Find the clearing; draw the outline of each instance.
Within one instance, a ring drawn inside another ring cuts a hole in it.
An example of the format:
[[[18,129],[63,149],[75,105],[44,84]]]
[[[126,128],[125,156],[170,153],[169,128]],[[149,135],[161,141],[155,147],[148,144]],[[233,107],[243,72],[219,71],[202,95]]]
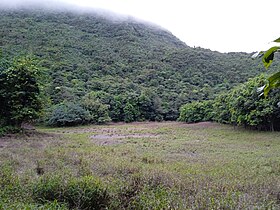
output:
[[[207,122],[195,124],[188,124],[176,122],[145,122],[127,124],[121,123],[106,125],[97,125],[66,128],[39,128],[35,131],[27,131],[23,134],[17,135],[10,135],[0,139],[0,167],[11,168],[13,177],[18,177],[22,185],[29,186],[43,177],[52,176],[59,174],[66,177],[70,175],[76,177],[93,176],[99,178],[109,191],[110,201],[106,208],[117,209],[235,209],[280,209],[280,137],[279,132],[266,132],[250,131],[219,124]],[[14,198],[11,202],[27,202],[32,203],[37,202],[32,193],[28,192]],[[0,208],[6,205],[8,206],[9,201],[0,202]],[[38,175],[38,167],[43,170],[44,175]],[[2,185],[4,189],[8,185]]]

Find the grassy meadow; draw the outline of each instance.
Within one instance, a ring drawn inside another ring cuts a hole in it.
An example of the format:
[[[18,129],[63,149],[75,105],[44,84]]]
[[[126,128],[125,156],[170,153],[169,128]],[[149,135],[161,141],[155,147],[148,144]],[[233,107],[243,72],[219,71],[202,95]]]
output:
[[[194,124],[187,124],[176,122],[142,122],[144,123],[118,124],[64,128],[38,128],[0,138],[0,209],[280,209],[280,132],[266,132],[250,131],[219,124],[207,122]]]

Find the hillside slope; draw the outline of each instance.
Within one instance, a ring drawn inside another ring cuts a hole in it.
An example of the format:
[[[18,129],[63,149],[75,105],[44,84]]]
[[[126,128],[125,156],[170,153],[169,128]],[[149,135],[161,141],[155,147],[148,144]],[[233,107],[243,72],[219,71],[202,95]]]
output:
[[[5,56],[12,57],[23,55],[35,55],[40,61],[40,65],[48,70],[51,79],[47,90],[53,105],[66,101],[79,102],[81,98],[91,91],[98,92],[102,102],[110,106],[110,117],[117,121],[124,119],[124,108],[127,103],[131,104],[135,110],[142,109],[139,104],[140,96],[145,96],[151,103],[156,114],[160,119],[173,120],[178,117],[178,110],[181,105],[192,100],[212,99],[217,94],[260,73],[263,69],[259,62],[251,59],[249,54],[241,53],[232,53],[224,54],[200,48],[191,48],[167,31],[157,26],[121,16],[108,18],[104,14],[93,11],[81,13],[68,11],[45,10],[39,9],[34,10],[23,9],[19,10],[2,10],[0,14],[0,45]],[[116,108],[116,96],[124,105],[119,109],[120,114],[116,117],[113,112]],[[140,120],[140,115],[135,114],[133,120]],[[142,115],[141,119],[148,118]]]

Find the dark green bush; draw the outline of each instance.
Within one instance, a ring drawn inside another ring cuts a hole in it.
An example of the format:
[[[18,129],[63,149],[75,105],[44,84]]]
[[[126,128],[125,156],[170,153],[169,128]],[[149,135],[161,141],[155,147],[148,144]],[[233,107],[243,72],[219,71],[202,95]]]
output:
[[[13,65],[6,69],[0,72],[0,114],[1,120],[4,124],[9,126],[20,127],[23,122],[33,120],[38,118],[40,114],[42,107],[42,101],[40,95],[39,75],[40,73],[33,60],[29,58],[23,58],[15,61]]]
[[[111,118],[109,116],[109,105],[103,103],[102,100],[97,97],[100,93],[98,92],[93,92],[93,91],[84,96],[81,103],[84,109],[85,109],[89,112],[90,116],[90,119],[89,119],[91,123],[96,123],[101,124],[112,121],[111,120]]]
[[[13,133],[19,133],[21,130],[21,128],[12,126],[5,126],[1,127],[0,128],[0,137],[6,135],[4,134]],[[1,123],[0,125],[1,126]]]
[[[212,101],[203,101],[201,102],[195,101],[185,105],[180,108],[180,112],[179,121],[181,121],[189,123],[194,123],[204,121],[211,121],[213,113],[212,109]]]
[[[90,115],[88,111],[87,111],[78,104],[72,103],[71,102],[67,103],[66,102],[54,106],[50,114],[47,119],[47,124],[51,126],[72,126],[77,125],[84,124],[88,123],[90,119]]]
[[[258,88],[264,85],[266,80],[265,76],[261,75],[252,79],[245,83],[234,88],[225,94],[220,95],[215,99],[213,104],[214,120],[219,122],[236,125],[243,126],[247,128],[263,130],[280,130],[280,111],[279,107],[280,95],[278,90],[271,91],[268,97],[264,97],[260,95]]]

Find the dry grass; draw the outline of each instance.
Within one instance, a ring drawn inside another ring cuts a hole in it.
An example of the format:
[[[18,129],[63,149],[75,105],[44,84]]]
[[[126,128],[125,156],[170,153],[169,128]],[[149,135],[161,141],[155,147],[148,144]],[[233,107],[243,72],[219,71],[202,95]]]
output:
[[[99,177],[108,187],[112,195],[112,208],[123,208],[148,209],[152,206],[157,209],[280,209],[280,136],[278,132],[273,133],[252,131],[247,131],[213,123],[186,124],[175,122],[164,122],[162,123],[139,123],[125,124],[121,123],[102,126],[87,126],[71,128],[42,128],[19,135],[13,135],[0,139],[0,164],[12,166],[15,175],[30,182],[38,179],[38,168],[42,168],[44,174],[71,174],[77,177],[91,175]]]

